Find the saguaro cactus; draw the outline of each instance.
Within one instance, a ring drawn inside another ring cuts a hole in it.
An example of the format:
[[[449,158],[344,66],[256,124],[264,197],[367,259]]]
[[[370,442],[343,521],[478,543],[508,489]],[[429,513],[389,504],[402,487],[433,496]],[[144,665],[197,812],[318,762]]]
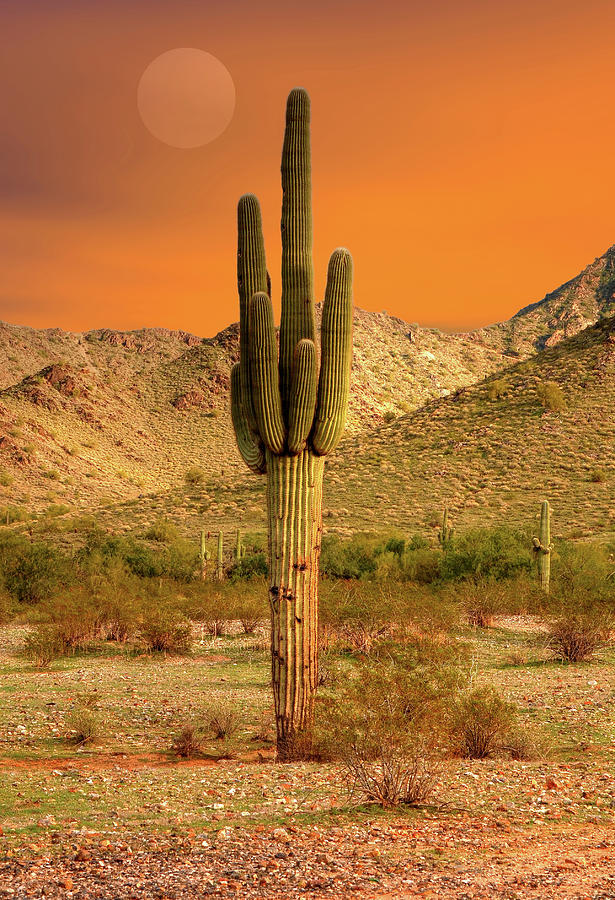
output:
[[[236,541],[235,556],[237,563],[243,558],[244,554],[244,546],[242,540],[241,531],[238,530],[236,534]]]
[[[537,560],[537,568],[541,587],[545,593],[549,594],[551,551],[553,546],[550,539],[550,506],[548,501],[543,501],[541,506],[540,527],[540,538],[533,537],[533,547]]]
[[[219,531],[218,535],[217,546],[217,576],[218,580],[223,580],[224,574],[224,542],[223,532]]]
[[[338,445],[346,421],[352,356],[352,257],[343,247],[334,251],[329,262],[321,328],[320,369],[315,341],[315,317],[313,291],[310,124],[310,101],[305,89],[294,89],[288,97],[282,161],[282,279],[281,320],[278,353],[258,200],[254,195],[243,195],[238,204],[238,283],[240,303],[240,361],[233,369],[231,381],[232,414],[239,450],[252,472],[266,473],[269,540],[270,601],[272,630],[272,675],[279,758],[293,758],[310,738],[317,679],[318,580],[322,525],[322,487],[325,457]]]
[[[201,577],[204,581],[206,579],[207,571],[207,567],[208,561],[210,557],[210,553],[206,547],[205,531],[203,529],[201,532],[200,552],[201,572]]]
[[[443,513],[442,524],[441,529],[438,534],[438,540],[443,550],[449,547],[452,539],[453,529],[448,523],[448,516],[449,512],[448,507],[445,507]]]

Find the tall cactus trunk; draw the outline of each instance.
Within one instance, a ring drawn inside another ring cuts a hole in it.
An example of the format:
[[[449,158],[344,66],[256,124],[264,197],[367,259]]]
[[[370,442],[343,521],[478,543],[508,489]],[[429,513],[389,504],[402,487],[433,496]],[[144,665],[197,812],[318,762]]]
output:
[[[318,676],[317,642],[318,620],[318,580],[322,527],[322,492],[324,460],[308,449],[293,457],[267,453],[267,499],[269,530],[270,594],[272,630],[272,677],[279,758],[292,758],[309,746]]]
[[[540,539],[541,549],[538,555],[538,568],[541,587],[545,593],[549,594],[550,584],[550,572],[551,550],[550,527],[550,510],[548,501],[543,501],[541,508],[540,531]]]
[[[540,584],[543,591],[548,595],[550,588],[550,569],[552,545],[550,534],[550,506],[548,501],[543,501],[541,505],[540,526],[540,537],[533,539],[534,554],[536,554],[538,575]]]

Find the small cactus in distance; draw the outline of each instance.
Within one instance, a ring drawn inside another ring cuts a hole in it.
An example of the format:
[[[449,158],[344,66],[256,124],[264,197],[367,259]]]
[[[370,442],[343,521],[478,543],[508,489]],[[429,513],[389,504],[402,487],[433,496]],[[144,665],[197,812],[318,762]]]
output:
[[[236,561],[239,562],[244,556],[245,552],[245,548],[242,542],[241,537],[241,531],[238,530],[236,536],[236,546],[235,553]]]
[[[200,552],[199,554],[201,565],[201,576],[202,580],[206,580],[207,570],[207,565],[210,558],[210,553],[208,549],[207,551],[205,540],[205,532],[203,529],[201,532]]]
[[[217,567],[216,572],[218,580],[223,580],[224,576],[224,540],[223,531],[218,531],[217,550]]]
[[[551,512],[549,502],[545,500],[542,502],[540,520],[540,537],[533,537],[533,549],[536,557],[538,574],[541,587],[545,593],[549,594],[550,582],[551,553],[553,546],[550,539],[550,516]]]
[[[445,507],[443,513],[441,530],[438,533],[438,541],[443,550],[448,548],[450,546],[454,529],[449,524],[449,518],[448,520],[449,512],[448,507]]]

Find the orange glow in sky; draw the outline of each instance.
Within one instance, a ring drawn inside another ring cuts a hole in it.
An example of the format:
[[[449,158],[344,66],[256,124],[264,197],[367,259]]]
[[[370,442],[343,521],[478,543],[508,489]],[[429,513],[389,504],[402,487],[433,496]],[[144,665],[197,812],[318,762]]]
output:
[[[316,286],[321,296],[329,252],[339,244],[350,248],[355,260],[355,303],[427,325],[461,330],[504,319],[571,277],[615,241],[615,119],[613,115],[615,6],[612,0],[480,0],[287,2],[210,2],[146,0],[57,0],[7,0],[0,13],[5,48],[0,66],[4,134],[0,146],[0,319],[20,324],[68,328],[167,326],[210,336],[239,317],[235,285],[236,201],[243,192],[255,192],[261,200],[275,298],[279,298],[280,157],[286,94],[299,84],[311,93]],[[205,145],[183,150],[157,140],[144,125],[137,107],[137,87],[146,67],[165,51],[182,47],[202,49],[224,63],[235,86],[235,110],[225,131]]]

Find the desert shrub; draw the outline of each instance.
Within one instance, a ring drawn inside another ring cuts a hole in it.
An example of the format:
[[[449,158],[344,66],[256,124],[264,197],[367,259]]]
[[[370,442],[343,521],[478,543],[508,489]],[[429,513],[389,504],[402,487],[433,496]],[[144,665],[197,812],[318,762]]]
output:
[[[182,758],[189,759],[193,758],[201,753],[204,740],[204,735],[201,727],[193,723],[187,723],[181,729],[173,741],[171,750],[178,756]]]
[[[234,620],[240,621],[245,634],[253,634],[258,624],[269,616],[269,607],[267,601],[267,585],[264,579],[257,579],[249,583],[237,584],[231,584],[223,593],[229,616]]]
[[[100,611],[95,599],[85,586],[72,588],[57,595],[38,606],[35,614],[37,619],[53,627],[63,651],[83,649],[98,635],[101,624]]]
[[[170,537],[176,532],[173,524],[169,527],[163,522],[160,526],[156,525],[146,533],[153,535],[155,532],[159,538],[152,538],[160,545],[155,548],[135,538],[115,536],[100,540],[97,535],[92,535],[85,552],[81,555],[83,560],[92,555],[100,556],[104,561],[114,559],[123,561],[135,576],[149,579],[167,577],[187,582],[193,579],[200,567],[197,548],[184,539]],[[170,540],[165,542],[164,535]]]
[[[25,654],[32,662],[35,667],[43,669],[48,668],[54,660],[62,656],[63,650],[62,644],[58,637],[56,629],[53,625],[45,624],[40,624],[26,636],[25,643]]]
[[[14,505],[0,506],[0,525],[5,525],[7,526],[16,522],[26,521],[28,518],[28,511],[22,507]]]
[[[598,649],[609,643],[611,631],[615,623],[612,611],[596,603],[584,608],[576,608],[572,605],[565,606],[560,613],[551,617],[548,623],[548,635],[547,646],[557,658],[567,662],[579,662],[590,659]]]
[[[423,546],[413,546],[410,542],[401,558],[400,567],[400,576],[403,580],[412,581],[422,584],[432,584],[438,580],[440,573],[441,555],[439,551]]]
[[[452,706],[450,718],[450,736],[454,750],[461,756],[476,759],[483,759],[502,749],[514,725],[516,714],[516,707],[502,698],[495,688],[488,686],[476,688],[460,696]]]
[[[412,646],[383,645],[375,656],[359,661],[340,683],[339,691],[319,700],[315,746],[315,753],[324,757],[341,759],[347,788],[351,795],[386,806],[400,803],[415,804],[427,799],[432,788],[443,743],[443,728],[446,721],[446,708],[464,680],[459,649],[452,645],[442,645],[423,640]]]
[[[512,759],[526,761],[537,760],[546,758],[551,750],[550,744],[544,733],[529,728],[525,722],[523,727],[513,724],[508,733],[503,739],[502,750],[508,754]]]
[[[509,385],[505,378],[497,378],[490,382],[487,389],[487,396],[491,402],[506,396],[509,390]]]
[[[557,555],[552,566],[551,588],[554,598],[571,597],[573,593],[577,601],[587,603],[598,599],[606,605],[612,605],[615,601],[615,583],[613,577],[613,565],[608,548],[598,544],[559,542],[556,546]]]
[[[536,391],[538,399],[544,408],[549,411],[563,411],[566,407],[566,403],[564,395],[560,387],[556,382],[549,381],[540,383],[537,387]]]
[[[176,528],[172,523],[165,519],[159,519],[146,530],[144,537],[149,540],[167,544],[178,539],[178,533]]]
[[[365,653],[369,653],[375,643],[390,631],[391,625],[396,618],[395,604],[386,596],[380,585],[369,582],[340,581],[336,583],[322,584],[319,617],[325,632],[325,642],[328,637],[336,642],[341,649]]]
[[[0,586],[0,626],[8,624],[17,613],[17,608],[16,603],[13,598],[6,589]]]
[[[94,743],[100,738],[102,729],[100,720],[98,715],[91,709],[86,706],[78,705],[70,714],[67,718],[67,725],[68,727],[66,736],[68,741],[79,746],[83,746]]]
[[[34,604],[51,596],[61,587],[69,585],[74,579],[74,568],[70,560],[57,550],[43,543],[31,543],[20,536],[7,535],[0,543],[0,567],[7,590],[21,603]]]
[[[5,487],[10,486],[13,482],[13,478],[12,474],[8,472],[5,468],[0,468],[0,486]]]
[[[228,577],[231,582],[249,580],[255,578],[260,578],[268,574],[268,567],[266,553],[252,553],[245,556],[231,566],[228,572]]]
[[[320,565],[322,574],[331,577],[347,579],[358,579],[374,574],[377,567],[376,558],[382,539],[362,534],[352,536],[350,540],[344,541],[337,535],[326,535],[323,539]]]
[[[215,739],[220,741],[225,740],[234,735],[238,728],[240,723],[239,715],[234,707],[223,703],[213,704],[205,711],[203,717],[203,722]]]
[[[190,467],[186,472],[184,477],[186,484],[190,486],[199,485],[203,484],[205,480],[205,473],[201,468],[197,467]]]
[[[148,651],[174,655],[186,654],[190,651],[192,644],[192,631],[190,621],[178,611],[165,607],[154,607],[153,609],[149,609],[139,628],[138,635],[141,642]]]
[[[522,573],[531,571],[532,564],[531,543],[523,532],[503,526],[489,528],[473,528],[454,536],[451,547],[446,549],[440,559],[440,575],[445,580],[482,577],[499,580],[512,578]]]
[[[602,468],[595,468],[589,471],[589,481],[593,483],[605,483],[607,480],[607,476],[606,471]]]
[[[501,584],[485,579],[478,579],[462,583],[454,588],[469,625],[473,627],[488,628],[493,626],[495,616],[504,609],[504,590]]]
[[[208,633],[214,636],[220,636],[226,633],[229,623],[233,618],[231,606],[227,601],[229,590],[229,585],[222,583],[213,583],[200,581],[187,586],[185,591],[186,597],[183,607],[185,614],[191,619],[202,624]]]

